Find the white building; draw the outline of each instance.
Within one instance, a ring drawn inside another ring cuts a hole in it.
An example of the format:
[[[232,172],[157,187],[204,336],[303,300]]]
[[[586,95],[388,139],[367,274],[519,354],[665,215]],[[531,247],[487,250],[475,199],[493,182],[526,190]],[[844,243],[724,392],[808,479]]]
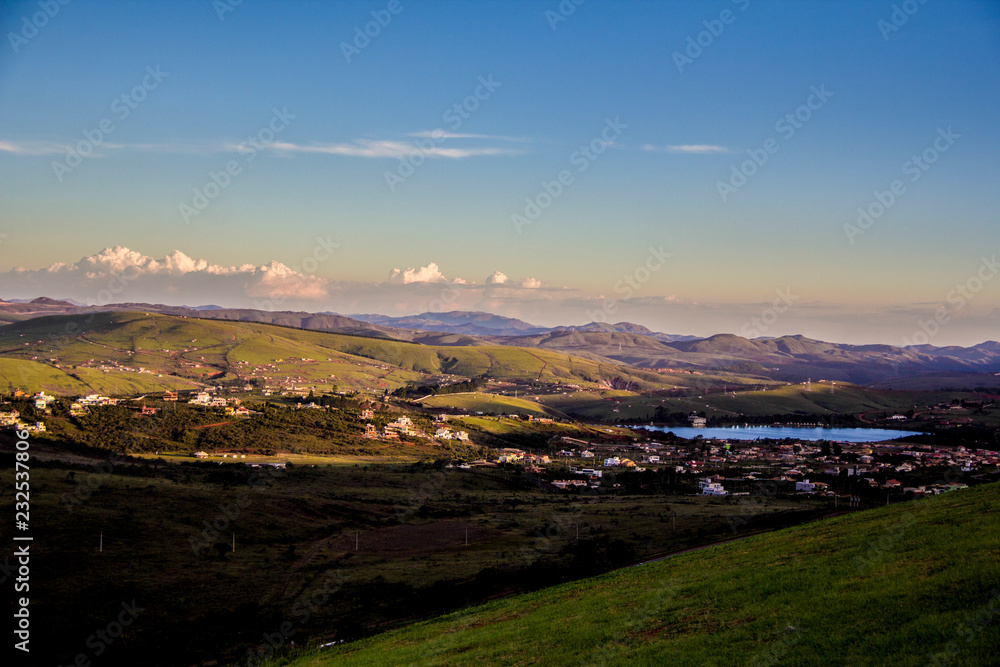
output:
[[[710,477],[699,480],[699,488],[703,496],[704,495],[708,495],[722,496],[729,495],[720,482],[715,481]]]
[[[196,393],[195,397],[188,400],[189,404],[202,405],[209,405],[212,399],[208,392],[203,391]]]
[[[728,495],[728,493],[719,482],[712,482],[702,486],[701,491],[702,495],[724,496]]]
[[[41,410],[48,410],[50,404],[55,401],[55,397],[45,394],[43,390],[34,396],[35,402],[35,408]]]
[[[80,398],[77,402],[82,406],[108,405],[110,402],[110,398],[97,394],[92,394]]]

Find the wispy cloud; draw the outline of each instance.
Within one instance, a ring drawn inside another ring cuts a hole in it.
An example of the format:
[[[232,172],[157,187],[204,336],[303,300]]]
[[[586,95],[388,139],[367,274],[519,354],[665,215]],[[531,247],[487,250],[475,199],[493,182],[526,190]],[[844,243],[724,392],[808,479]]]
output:
[[[195,143],[189,142],[162,142],[140,143],[119,143],[106,142],[101,145],[106,149],[169,154],[193,154],[202,155],[223,152],[228,149],[228,145],[220,142]]]
[[[210,154],[234,150],[229,145],[222,142],[200,143],[171,141],[146,143],[125,143],[102,141],[96,144],[88,140],[92,150],[87,157],[102,157],[113,151],[127,151],[170,154]],[[25,156],[37,156],[64,155],[71,150],[77,150],[73,144],[36,140],[0,140],[0,153],[7,153]]]
[[[466,148],[437,146],[418,146],[412,143],[390,140],[373,140],[361,139],[347,143],[310,144],[306,145],[287,142],[274,142],[265,145],[266,148],[285,153],[308,153],[338,155],[369,158],[386,158],[401,159],[418,152],[427,157],[435,157],[457,159],[481,156],[504,155],[518,154],[520,151],[496,147],[470,147]]]
[[[650,144],[641,145],[641,150],[652,152],[662,152],[678,154],[724,154],[733,152],[725,147],[716,145],[674,145],[658,146]]]
[[[256,146],[256,150],[263,149],[286,155],[298,153],[338,155],[352,157],[402,159],[416,152],[421,153],[424,157],[458,159],[485,156],[511,155],[522,154],[523,150],[493,146],[453,146],[437,145],[427,146],[407,141],[358,139],[349,142],[300,144],[290,142],[276,141]],[[134,143],[105,142],[97,146],[92,156],[104,156],[111,152],[120,151],[168,154],[204,154],[241,152],[253,150],[245,144],[221,142],[181,142],[177,141]],[[48,141],[20,141],[0,140],[0,153],[24,156],[45,156],[66,154],[72,145]],[[448,139],[470,139],[515,142],[528,140],[518,138],[444,132],[436,134],[419,132],[408,135],[417,138],[432,138],[439,142]]]
[[[10,141],[0,140],[0,152],[29,156],[41,156],[65,153],[69,146],[62,145],[53,142],[37,141]]]
[[[410,133],[409,136],[419,138],[448,139],[471,139],[492,140],[509,142],[526,143],[532,140],[528,137],[513,137],[501,135],[478,134],[451,132],[440,129],[428,130]]]

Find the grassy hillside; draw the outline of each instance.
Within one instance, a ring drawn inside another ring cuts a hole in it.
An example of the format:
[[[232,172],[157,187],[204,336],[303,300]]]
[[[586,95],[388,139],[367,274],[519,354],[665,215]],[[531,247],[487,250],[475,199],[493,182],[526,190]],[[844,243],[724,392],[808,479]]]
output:
[[[993,343],[967,348],[899,348],[888,345],[849,345],[825,342],[794,335],[771,339],[747,339],[731,334],[719,334],[703,339],[667,342],[639,333],[558,330],[536,335],[491,339],[502,344],[534,347],[647,368],[684,368],[716,373],[723,369],[763,378],[795,382],[817,377],[860,384],[907,375],[937,371],[994,372],[1000,368],[1000,358]]]
[[[468,393],[445,394],[429,397],[420,401],[423,406],[438,408],[442,407],[466,409],[470,412],[531,414],[537,416],[564,417],[564,414],[556,410],[527,399],[476,392]]]
[[[172,464],[156,460],[111,456],[34,435],[31,440],[31,573],[32,665],[68,665],[85,652],[95,666],[131,667],[246,663],[247,651],[287,621],[294,625],[296,644],[366,636],[378,630],[436,616],[500,594],[528,590],[592,574],[663,551],[687,548],[731,535],[730,518],[740,510],[727,499],[678,495],[582,495],[554,493],[526,483],[515,471],[450,469],[437,466],[311,466],[306,457],[289,457],[296,463],[285,470],[251,469],[218,460]],[[826,499],[795,499],[763,498],[747,529],[762,529],[829,511]],[[85,643],[88,636],[114,619],[122,601],[134,600],[145,610],[126,636],[97,658]],[[14,446],[10,431],[0,431],[0,460],[7,484],[13,485]],[[10,545],[15,525],[11,520],[0,525],[0,538]],[[317,598],[327,583],[342,582],[328,599]],[[0,566],[17,566],[13,556]],[[296,612],[309,602],[309,615]]]
[[[880,381],[876,386],[886,389],[907,390],[940,390],[944,389],[967,390],[987,389],[989,393],[995,393],[1000,386],[1000,374],[986,373],[937,373],[904,378],[896,378]]]
[[[88,389],[87,385],[79,380],[70,376],[66,372],[41,362],[23,359],[11,358],[0,358],[0,387],[6,390],[10,387],[20,387],[29,386],[52,392],[57,388],[77,392],[81,392]]]
[[[351,644],[311,653],[291,663],[297,667],[336,665],[628,664],[633,665],[860,665],[995,664],[995,647],[1000,644],[1000,560],[1000,486],[992,485],[779,531],[481,606]]]
[[[154,381],[152,377],[175,377],[192,387],[209,380],[250,378],[251,367],[270,363],[265,380],[320,388],[334,384],[343,389],[375,390],[392,389],[433,374],[448,374],[463,377],[486,376],[503,380],[565,382],[596,386],[616,378],[643,387],[659,387],[660,380],[655,374],[628,367],[576,358],[561,353],[502,346],[438,346],[286,328],[256,323],[207,320],[139,312],[117,312],[75,316],[44,317],[0,327],[0,352],[4,357],[32,361],[51,370],[37,381],[46,381],[51,392],[78,393],[82,384],[96,389],[100,378],[130,379],[143,390],[176,383]],[[29,385],[40,372],[38,368],[8,381]]]
[[[607,394],[590,391],[564,395],[538,396],[537,400],[546,405],[583,418],[607,419],[611,418],[644,419],[662,405],[669,413],[680,412],[703,411],[710,417],[762,416],[780,414],[815,415],[844,414],[860,414],[874,411],[905,412],[915,405],[948,401],[962,395],[956,392],[904,391],[868,388],[844,383],[815,382],[808,384],[796,384],[758,391],[717,392],[709,394],[672,397],[637,395],[611,397]]]

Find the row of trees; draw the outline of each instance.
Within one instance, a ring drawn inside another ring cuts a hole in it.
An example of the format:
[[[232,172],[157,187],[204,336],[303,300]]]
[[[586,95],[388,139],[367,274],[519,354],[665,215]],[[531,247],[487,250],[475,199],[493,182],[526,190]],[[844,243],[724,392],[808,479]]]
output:
[[[852,426],[860,423],[856,415],[850,414],[807,415],[794,413],[779,413],[762,415],[708,416],[705,411],[698,411],[698,416],[707,418],[707,426],[712,427],[748,424],[753,425],[769,425],[777,423],[790,424],[807,424],[820,423],[827,426]],[[670,412],[663,406],[657,406],[652,415],[647,414],[646,419],[660,425],[671,426],[689,426],[688,418],[690,413],[682,412]],[[635,421],[623,419],[622,422]]]

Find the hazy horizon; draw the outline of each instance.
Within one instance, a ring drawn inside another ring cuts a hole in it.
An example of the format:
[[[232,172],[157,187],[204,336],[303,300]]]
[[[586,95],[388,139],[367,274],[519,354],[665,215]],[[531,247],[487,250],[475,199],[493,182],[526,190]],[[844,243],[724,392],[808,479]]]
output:
[[[906,340],[879,339],[879,331],[891,331],[921,314],[918,310],[885,306],[880,317],[891,320],[879,327],[884,320],[861,315],[837,328],[837,319],[849,316],[834,304],[802,303],[793,291],[777,291],[771,302],[715,304],[649,299],[622,307],[612,299],[568,290],[534,289],[540,297],[530,301],[512,297],[510,287],[485,283],[362,283],[330,285],[318,283],[282,265],[220,267],[176,253],[159,261],[132,253],[132,264],[121,261],[124,249],[114,249],[115,263],[106,255],[93,255],[75,264],[53,265],[46,270],[15,272],[27,291],[0,292],[0,298],[27,300],[40,297],[67,299],[93,307],[132,302],[192,307],[211,306],[278,311],[333,312],[341,315],[376,314],[399,318],[428,312],[475,311],[515,318],[543,327],[580,326],[593,322],[634,323],[662,333],[703,337],[727,333],[753,338],[801,335],[829,342],[862,345],[872,344],[907,345],[931,344],[941,347],[957,343],[966,347],[998,339],[996,335],[954,343],[944,342],[944,334],[921,339],[919,325]],[[319,288],[336,300],[319,301],[296,298],[298,291]],[[832,337],[810,333],[817,330],[851,332],[854,336]],[[206,280],[214,285],[211,292],[201,288]],[[77,278],[71,286],[65,284],[66,275]],[[701,328],[683,328],[696,321]],[[988,322],[982,330],[990,331]]]

